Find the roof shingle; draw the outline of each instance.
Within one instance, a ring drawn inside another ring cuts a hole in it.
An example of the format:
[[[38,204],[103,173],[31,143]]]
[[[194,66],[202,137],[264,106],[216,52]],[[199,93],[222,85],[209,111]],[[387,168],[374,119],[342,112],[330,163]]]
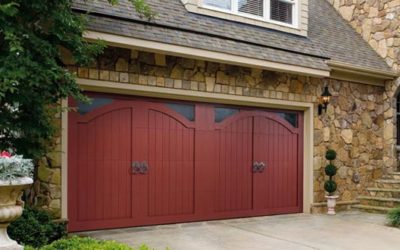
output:
[[[325,70],[329,69],[325,60],[329,58],[339,62],[350,63],[356,66],[390,72],[390,68],[350,26],[326,0],[309,0],[309,35],[305,37],[265,28],[192,13],[187,11],[180,0],[147,0],[152,9],[158,13],[155,21],[147,22],[139,17],[129,2],[125,0],[121,0],[119,5],[111,6],[105,1],[91,1],[75,0],[73,7],[76,10],[87,11],[91,13],[88,28],[92,30],[104,32],[167,43],[227,53],[293,65]]]

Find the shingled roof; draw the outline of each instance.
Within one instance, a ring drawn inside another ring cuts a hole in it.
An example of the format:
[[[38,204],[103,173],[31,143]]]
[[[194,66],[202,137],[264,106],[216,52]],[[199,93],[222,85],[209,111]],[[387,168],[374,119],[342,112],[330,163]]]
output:
[[[329,70],[327,63],[329,59],[359,67],[387,72],[391,72],[390,68],[362,38],[350,26],[335,10],[326,0],[309,0],[309,29],[308,37],[300,36],[266,28],[212,17],[188,12],[180,0],[147,0],[152,9],[158,13],[156,19],[150,22],[142,19],[138,16],[131,4],[125,0],[121,0],[119,5],[111,6],[105,1],[91,1],[75,0],[73,7],[76,11],[90,12],[88,28],[90,30],[178,45],[238,55],[244,55],[248,57],[316,69]]]

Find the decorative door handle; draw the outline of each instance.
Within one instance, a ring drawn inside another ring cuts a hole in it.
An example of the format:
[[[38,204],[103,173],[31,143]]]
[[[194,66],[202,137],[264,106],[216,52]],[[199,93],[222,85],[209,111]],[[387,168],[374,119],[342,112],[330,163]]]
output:
[[[262,173],[266,167],[266,164],[263,162],[259,162],[255,161],[253,164],[252,169],[253,173]]]
[[[134,161],[132,164],[132,174],[147,174],[149,169],[148,163],[145,161],[141,162],[137,161]]]
[[[258,169],[259,163],[256,161],[253,163],[252,170],[253,173],[257,173],[258,171]]]
[[[259,165],[259,173],[262,173],[266,167],[266,164],[264,162],[260,162]]]

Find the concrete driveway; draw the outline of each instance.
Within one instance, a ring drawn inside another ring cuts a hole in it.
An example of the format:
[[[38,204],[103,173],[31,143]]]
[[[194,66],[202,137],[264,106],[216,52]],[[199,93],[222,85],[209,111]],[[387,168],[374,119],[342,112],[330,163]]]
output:
[[[299,250],[318,249],[368,249],[381,250],[400,249],[400,229],[393,228],[385,226],[385,217],[380,215],[350,212],[352,213],[342,213],[335,216],[301,214],[261,217],[246,219],[239,219],[193,223],[159,226],[122,229],[88,232],[81,234],[101,239],[110,239],[129,244],[134,247],[144,243],[157,250],[163,250],[167,247],[172,250],[257,250],[272,249],[276,250],[291,249]]]

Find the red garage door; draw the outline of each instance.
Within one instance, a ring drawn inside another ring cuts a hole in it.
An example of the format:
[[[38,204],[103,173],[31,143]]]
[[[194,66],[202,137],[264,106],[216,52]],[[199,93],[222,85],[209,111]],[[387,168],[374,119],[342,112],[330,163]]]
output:
[[[76,231],[169,223],[226,218],[302,212],[302,166],[303,144],[302,113],[294,111],[283,111],[193,103],[184,103],[161,100],[153,100],[92,94],[90,104],[70,102],[70,106],[78,108],[78,112],[69,113],[69,140],[68,201],[69,231]]]

